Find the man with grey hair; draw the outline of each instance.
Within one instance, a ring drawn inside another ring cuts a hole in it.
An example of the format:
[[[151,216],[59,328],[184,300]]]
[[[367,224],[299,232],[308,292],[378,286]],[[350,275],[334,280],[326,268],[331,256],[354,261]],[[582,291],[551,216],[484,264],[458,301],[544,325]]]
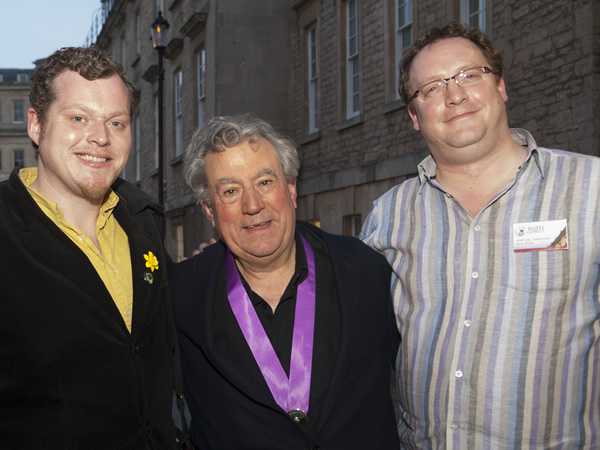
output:
[[[399,445],[388,380],[398,345],[398,334],[394,324],[389,289],[391,272],[384,258],[355,238],[328,234],[313,225],[295,220],[296,185],[299,163],[294,143],[280,136],[269,124],[251,115],[217,117],[196,131],[187,150],[185,176],[221,239],[193,258],[168,268],[182,355],[185,393],[192,417],[191,437],[197,448],[274,449],[326,448],[331,449],[397,449]]]

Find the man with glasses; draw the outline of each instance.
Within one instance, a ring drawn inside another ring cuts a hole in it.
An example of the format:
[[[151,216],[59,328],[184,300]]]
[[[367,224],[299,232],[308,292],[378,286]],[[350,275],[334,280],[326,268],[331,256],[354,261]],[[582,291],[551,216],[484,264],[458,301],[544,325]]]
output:
[[[523,129],[509,129],[505,103],[507,99],[501,56],[482,32],[453,23],[427,32],[408,49],[400,65],[400,91],[416,130],[421,132],[432,154],[418,165],[418,176],[399,184],[376,201],[360,235],[365,242],[385,255],[393,269],[392,294],[402,339],[397,364],[400,415],[399,430],[402,448],[595,448],[600,445],[600,237],[600,162],[598,158],[538,147],[532,135]]]

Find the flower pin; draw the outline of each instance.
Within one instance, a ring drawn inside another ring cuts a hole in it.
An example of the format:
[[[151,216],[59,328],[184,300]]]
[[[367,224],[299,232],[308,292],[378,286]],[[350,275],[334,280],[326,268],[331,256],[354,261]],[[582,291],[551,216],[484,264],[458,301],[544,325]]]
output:
[[[158,270],[159,266],[158,260],[156,256],[150,251],[149,252],[149,253],[143,255],[146,261],[145,267],[150,268],[153,273],[154,270]]]
[[[144,280],[150,284],[153,284],[153,277],[152,273],[154,270],[158,270],[159,266],[158,260],[156,256],[150,251],[148,253],[143,255],[146,261],[145,266],[152,271],[144,273]]]

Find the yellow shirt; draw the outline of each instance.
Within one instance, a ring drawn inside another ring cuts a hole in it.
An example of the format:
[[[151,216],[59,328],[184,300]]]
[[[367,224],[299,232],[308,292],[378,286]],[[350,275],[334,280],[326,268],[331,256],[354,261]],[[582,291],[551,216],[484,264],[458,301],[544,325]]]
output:
[[[33,198],[42,210],[87,256],[104,283],[120,312],[130,332],[133,307],[133,295],[131,261],[127,235],[114,217],[113,212],[119,200],[118,196],[111,190],[110,194],[101,207],[96,226],[97,239],[100,246],[100,251],[89,238],[74,226],[65,220],[61,209],[57,204],[45,198],[31,186],[37,177],[37,168],[25,168],[20,170],[19,176]]]

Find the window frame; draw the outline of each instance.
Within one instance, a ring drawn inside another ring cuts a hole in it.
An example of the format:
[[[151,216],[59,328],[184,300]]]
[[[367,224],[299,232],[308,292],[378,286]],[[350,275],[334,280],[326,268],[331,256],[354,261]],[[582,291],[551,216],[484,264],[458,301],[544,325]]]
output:
[[[24,168],[25,166],[25,154],[24,150],[20,149],[15,149],[17,150],[13,150],[13,168]],[[17,161],[20,161],[21,165],[18,165]],[[18,159],[17,157],[18,153],[20,155]]]
[[[206,120],[206,51],[204,47],[201,47],[196,54],[196,78],[197,100],[197,125],[199,126],[204,124]]]
[[[142,36],[141,27],[141,17],[138,10],[136,14],[136,55],[139,56],[141,55],[141,34]]]
[[[12,123],[15,124],[21,124],[25,123],[25,114],[24,101],[22,100],[13,100],[12,103]],[[18,120],[17,114],[19,114],[20,112],[20,120]],[[17,108],[17,105],[20,105],[20,108]]]
[[[485,33],[487,28],[487,0],[460,0],[460,17],[461,23],[469,26],[478,28]],[[477,2],[478,4],[476,11],[471,11],[472,2]],[[477,24],[473,23],[473,18],[476,18]]]
[[[394,26],[394,59],[395,63],[394,70],[394,86],[395,84],[394,95],[395,99],[400,99],[400,95],[398,91],[399,75],[399,64],[407,47],[411,45],[414,41],[413,24],[413,0],[393,0]],[[403,16],[404,21],[402,24],[400,18],[402,8],[405,8]],[[410,35],[409,42],[405,43],[407,30]]]
[[[360,115],[361,106],[360,53],[360,35],[359,12],[359,4],[358,0],[347,0],[344,5],[345,15],[345,24],[344,35],[345,41],[344,45],[345,55],[345,115],[346,119],[350,119]]]
[[[319,79],[319,48],[317,23],[315,22],[306,29],[307,82],[307,114],[308,118],[307,122],[308,134],[319,131],[320,122]]]
[[[174,77],[174,109],[175,131],[175,156],[179,156],[183,154],[183,100],[182,96],[183,88],[183,72],[181,68],[176,70]]]

